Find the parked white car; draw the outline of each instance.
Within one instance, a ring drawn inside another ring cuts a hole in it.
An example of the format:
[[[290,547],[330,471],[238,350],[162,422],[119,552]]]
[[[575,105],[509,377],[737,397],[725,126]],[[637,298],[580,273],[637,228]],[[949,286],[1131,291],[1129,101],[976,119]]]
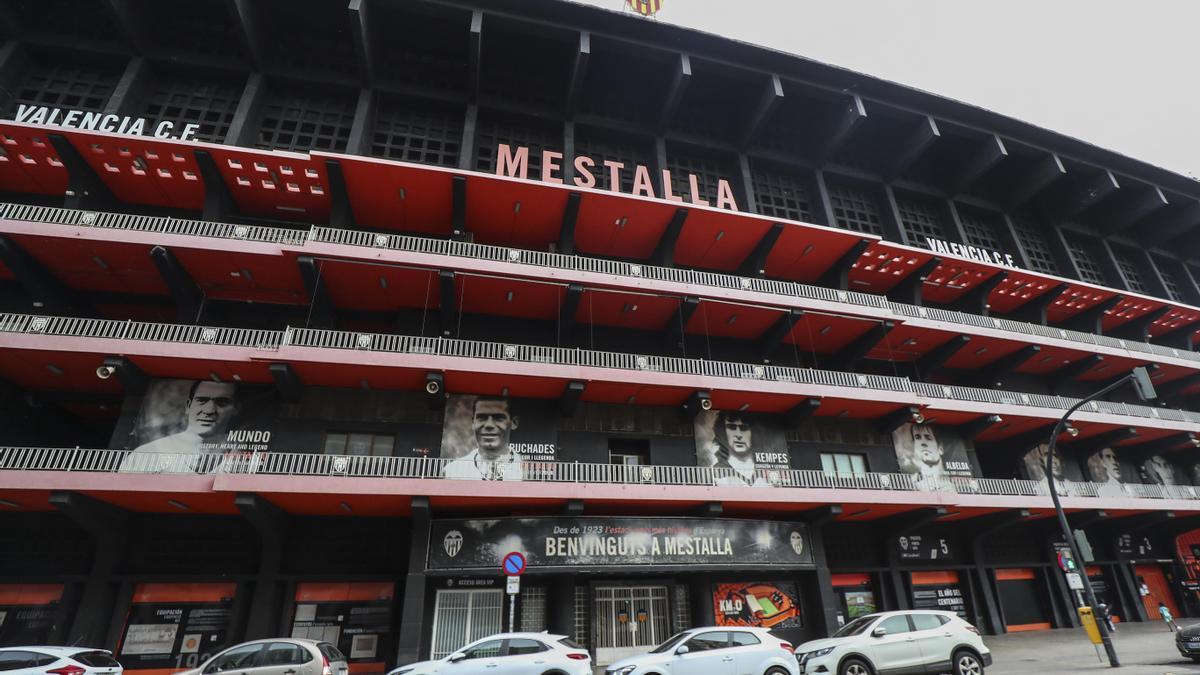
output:
[[[306,639],[284,638],[273,638],[252,641],[236,645],[217,653],[198,668],[181,672],[174,675],[222,675],[226,673],[233,675],[349,675],[347,658],[333,644]]]
[[[992,657],[976,628],[953,613],[940,611],[897,611],[872,614],[855,619],[838,630],[832,637],[808,642],[797,648],[796,655],[802,675],[888,675],[904,673],[952,673],[956,675],[982,675],[985,667],[991,665]]]
[[[607,667],[606,675],[797,675],[798,668],[791,644],[774,636],[765,628],[703,627],[682,632],[672,637],[648,653],[619,661]]]
[[[0,671],[7,675],[122,675],[124,669],[113,657],[110,651],[78,647],[44,646],[0,648]]]
[[[545,633],[503,633],[487,637],[470,644],[444,658],[405,665],[393,669],[387,675],[592,675],[592,667],[589,653],[565,636]]]

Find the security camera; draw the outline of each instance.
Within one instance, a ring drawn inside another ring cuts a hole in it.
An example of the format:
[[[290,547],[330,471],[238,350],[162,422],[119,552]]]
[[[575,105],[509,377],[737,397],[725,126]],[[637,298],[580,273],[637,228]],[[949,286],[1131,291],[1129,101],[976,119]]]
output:
[[[711,410],[712,406],[712,402],[710,398],[704,397],[700,399],[700,406],[702,410],[706,411]]]
[[[439,372],[427,372],[424,388],[428,395],[435,397],[444,389],[444,375]],[[431,404],[436,399],[430,399]]]
[[[431,379],[427,381],[425,385],[425,389],[428,394],[434,395],[438,394],[441,390],[441,385],[440,381]]]
[[[107,365],[102,365],[96,369],[96,376],[100,379],[105,380],[110,378],[116,371],[114,367]]]

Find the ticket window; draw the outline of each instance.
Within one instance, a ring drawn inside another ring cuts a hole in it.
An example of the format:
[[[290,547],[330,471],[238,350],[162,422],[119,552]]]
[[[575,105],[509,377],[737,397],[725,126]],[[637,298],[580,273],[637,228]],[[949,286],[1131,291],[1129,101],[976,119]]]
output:
[[[363,582],[359,583],[301,583],[297,585],[290,637],[319,640],[333,644],[347,656],[351,673],[383,673],[385,664],[394,648],[393,630],[395,584],[391,582]]]
[[[127,671],[157,670],[167,672],[196,667],[234,642],[229,631],[236,585],[232,583],[147,583],[137,585],[117,652],[117,658]]]
[[[0,647],[49,644],[54,643],[55,623],[63,593],[63,584],[0,584]]]
[[[835,594],[838,600],[838,620],[840,626],[858,617],[876,612],[878,608],[870,574],[834,574],[831,578]]]
[[[958,571],[915,571],[911,573],[911,599],[913,609],[924,610],[937,610],[954,612],[962,619],[969,621],[966,602],[961,586]]]

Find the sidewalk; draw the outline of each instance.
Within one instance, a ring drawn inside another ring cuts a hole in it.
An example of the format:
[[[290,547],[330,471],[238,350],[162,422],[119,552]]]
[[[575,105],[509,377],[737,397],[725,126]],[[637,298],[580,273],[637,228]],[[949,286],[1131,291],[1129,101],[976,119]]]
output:
[[[987,669],[987,675],[1030,675],[1046,673],[1112,673],[1116,675],[1156,675],[1200,673],[1200,665],[1180,656],[1174,645],[1174,635],[1162,622],[1119,624],[1113,640],[1122,668],[1109,668],[1106,658],[1098,658],[1096,650],[1081,629],[1066,629],[985,637],[985,642],[994,654],[994,665]],[[1185,626],[1195,623],[1195,619],[1183,619]]]

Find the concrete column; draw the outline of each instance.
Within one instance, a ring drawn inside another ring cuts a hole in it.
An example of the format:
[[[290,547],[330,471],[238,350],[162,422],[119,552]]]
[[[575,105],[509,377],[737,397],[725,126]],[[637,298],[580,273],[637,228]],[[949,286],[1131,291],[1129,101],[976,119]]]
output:
[[[427,582],[425,567],[429,542],[431,513],[428,497],[413,497],[411,512],[412,525],[409,564],[404,589],[396,663],[409,663],[421,660],[420,650],[422,637],[425,633],[426,613],[426,592]]]

